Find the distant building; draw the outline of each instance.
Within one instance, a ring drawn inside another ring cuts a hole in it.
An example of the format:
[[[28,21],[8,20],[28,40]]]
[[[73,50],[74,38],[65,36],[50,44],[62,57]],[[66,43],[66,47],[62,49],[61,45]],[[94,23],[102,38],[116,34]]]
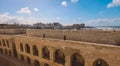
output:
[[[85,28],[85,24],[72,24],[74,25],[65,26],[64,29],[70,29],[68,30],[72,29],[79,30],[82,28]]]
[[[19,24],[0,24],[0,29],[15,29],[28,28],[32,28],[32,26],[31,25]]]
[[[63,27],[60,23],[56,22],[57,23],[53,23],[54,30],[55,29],[63,29]]]

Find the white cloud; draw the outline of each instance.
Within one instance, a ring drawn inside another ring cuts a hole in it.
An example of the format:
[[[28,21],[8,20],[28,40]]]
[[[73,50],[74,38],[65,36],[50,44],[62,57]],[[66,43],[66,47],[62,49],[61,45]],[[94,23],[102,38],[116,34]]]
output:
[[[17,10],[17,13],[26,14],[31,14],[31,9],[30,11],[29,7],[23,7],[25,8],[21,8],[18,12]]]
[[[46,23],[53,22],[56,20],[52,18],[42,17],[38,18],[32,17],[26,18],[18,16],[10,16],[8,12],[5,13],[1,14],[0,15],[0,23],[11,24],[17,23],[18,24],[30,24],[31,25],[35,23],[40,22]]]
[[[61,4],[63,6],[67,6],[67,2],[66,1],[62,1]]]
[[[90,20],[82,22],[88,24],[86,25],[97,26],[119,26],[120,24],[120,18],[103,18],[105,19],[101,18],[97,18],[99,19]]]
[[[0,23],[5,23],[12,24],[16,23],[21,24],[32,24],[38,22],[40,22],[40,19],[34,18],[33,17],[25,18],[17,16],[10,16],[8,12],[5,13],[1,14],[0,15]]]
[[[116,6],[120,6],[120,0],[112,0],[112,2],[107,5],[107,8],[116,7]]]
[[[40,10],[38,8],[34,8],[34,11],[38,12]]]
[[[71,0],[72,3],[75,3],[79,1],[80,0]]]

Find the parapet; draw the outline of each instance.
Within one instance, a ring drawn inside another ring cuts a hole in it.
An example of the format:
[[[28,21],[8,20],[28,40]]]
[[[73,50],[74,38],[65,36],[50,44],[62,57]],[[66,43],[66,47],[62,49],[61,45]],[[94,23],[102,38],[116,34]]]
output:
[[[120,38],[120,31],[110,31],[96,30],[56,30],[42,29],[28,29],[27,32],[27,36],[33,37],[37,37],[50,38],[61,39],[66,40],[81,41],[85,42],[100,43],[105,44],[116,45],[120,45],[120,40],[119,42]]]

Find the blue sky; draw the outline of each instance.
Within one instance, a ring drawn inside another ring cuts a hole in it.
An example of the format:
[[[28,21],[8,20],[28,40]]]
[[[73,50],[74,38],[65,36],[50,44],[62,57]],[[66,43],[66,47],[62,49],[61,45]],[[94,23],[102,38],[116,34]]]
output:
[[[0,0],[0,23],[9,23],[32,24],[38,22],[48,23],[51,22],[59,22],[64,25],[68,25],[72,24],[77,23],[77,24],[84,23],[87,25],[94,26],[120,26],[120,0]]]

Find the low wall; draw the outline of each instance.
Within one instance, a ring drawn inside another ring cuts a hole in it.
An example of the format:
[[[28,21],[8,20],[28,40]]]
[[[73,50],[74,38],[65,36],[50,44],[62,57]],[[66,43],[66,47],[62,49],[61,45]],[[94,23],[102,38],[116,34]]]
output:
[[[38,30],[34,29],[31,29],[27,30],[27,36],[36,37],[43,37],[48,38],[63,39],[63,40],[66,39],[66,40],[81,41],[89,42],[98,43],[108,44],[115,45],[120,45],[120,40],[119,42],[120,38],[120,31],[107,31],[93,30],[40,30],[36,29]]]
[[[0,34],[8,34],[12,35],[17,34],[25,34],[26,33],[26,29],[0,29]]]

